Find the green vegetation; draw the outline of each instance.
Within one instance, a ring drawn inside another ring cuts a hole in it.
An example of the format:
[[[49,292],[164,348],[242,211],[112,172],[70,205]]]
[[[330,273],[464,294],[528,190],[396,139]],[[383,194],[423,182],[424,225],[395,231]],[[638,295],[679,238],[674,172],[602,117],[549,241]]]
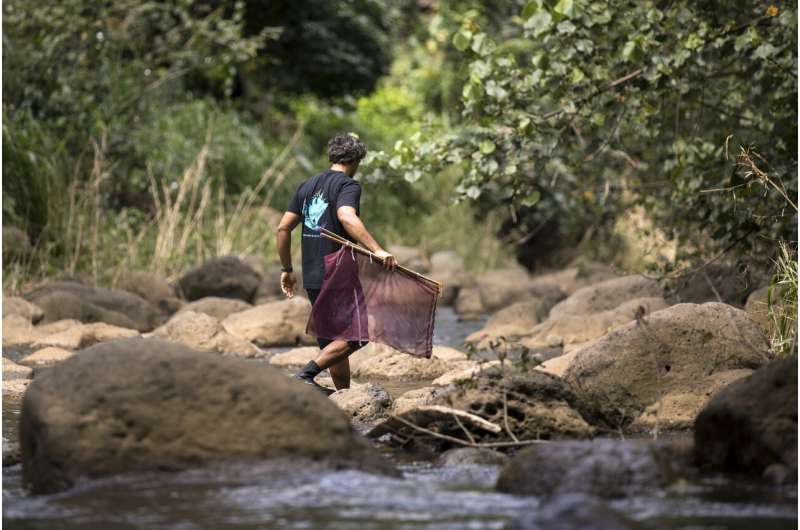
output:
[[[125,268],[151,269],[172,277],[207,256],[252,252],[274,261],[273,225],[299,182],[326,166],[325,141],[342,129],[363,137],[370,150],[362,170],[364,216],[369,227],[386,243],[459,251],[475,271],[499,265],[514,257],[531,267],[565,264],[577,255],[666,272],[719,253],[768,265],[796,247],[796,210],[786,206],[797,196],[797,7],[765,2],[591,2],[584,0],[299,1],[295,2],[180,0],[157,2],[67,0],[53,7],[13,0],[4,2],[3,77],[3,222],[23,228],[36,246],[27,260],[4,263],[4,288],[12,291],[33,280],[64,274],[87,274],[100,283],[113,284]],[[625,259],[619,228],[634,212],[678,249],[669,257]]]

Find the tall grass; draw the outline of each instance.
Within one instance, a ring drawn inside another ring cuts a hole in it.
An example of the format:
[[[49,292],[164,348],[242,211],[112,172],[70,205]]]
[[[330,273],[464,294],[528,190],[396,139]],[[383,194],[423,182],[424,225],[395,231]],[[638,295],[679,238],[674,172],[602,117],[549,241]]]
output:
[[[797,298],[798,274],[797,249],[786,242],[781,242],[779,255],[775,261],[776,270],[768,290],[768,300],[769,336],[772,352],[779,356],[797,354]]]
[[[66,207],[60,210],[61,216],[50,221],[59,231],[45,227],[50,240],[42,238],[31,255],[20,261],[4,264],[3,289],[6,294],[18,293],[37,281],[65,275],[86,277],[97,284],[116,285],[126,272],[133,270],[150,271],[172,280],[188,268],[209,258],[225,255],[260,255],[267,261],[275,258],[274,229],[280,214],[266,206],[295,166],[295,160],[289,156],[302,134],[301,125],[284,148],[263,172],[255,186],[246,188],[233,200],[227,199],[224,189],[208,172],[208,158],[214,144],[213,129],[210,125],[204,143],[194,159],[177,180],[148,173],[153,210],[150,215],[135,209],[111,210],[103,204],[104,188],[114,176],[114,166],[107,159],[107,145],[104,138],[92,143],[94,154],[90,179],[74,179],[67,190]]]

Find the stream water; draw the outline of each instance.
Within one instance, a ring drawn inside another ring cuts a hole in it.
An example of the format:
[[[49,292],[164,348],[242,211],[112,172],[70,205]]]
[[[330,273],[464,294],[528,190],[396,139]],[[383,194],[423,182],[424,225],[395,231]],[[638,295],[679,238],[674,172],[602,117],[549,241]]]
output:
[[[391,478],[354,471],[326,471],[302,468],[281,474],[231,465],[172,474],[141,473],[85,482],[57,495],[29,496],[21,486],[21,465],[3,468],[2,525],[8,529],[52,530],[237,529],[399,530],[502,529],[513,518],[538,507],[541,499],[496,493],[493,487],[500,468],[488,466],[437,467],[434,463],[403,453],[385,454],[402,470],[403,478]],[[715,477],[649,495],[613,501],[609,504],[638,520],[650,522],[658,528],[692,530],[780,530],[797,528],[797,488],[780,488],[736,480],[729,477]],[[457,345],[482,322],[458,322],[446,307],[437,314],[437,344]],[[3,398],[3,440],[17,441],[20,402]],[[2,352],[14,358],[15,352]]]

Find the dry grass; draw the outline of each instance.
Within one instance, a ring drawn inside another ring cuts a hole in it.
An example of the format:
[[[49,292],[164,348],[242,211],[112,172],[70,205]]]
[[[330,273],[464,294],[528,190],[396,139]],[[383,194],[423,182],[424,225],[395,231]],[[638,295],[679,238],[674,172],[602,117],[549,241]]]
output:
[[[241,193],[235,202],[228,201],[222,188],[214,190],[213,180],[207,173],[207,162],[213,143],[213,130],[210,126],[204,144],[193,161],[176,182],[166,178],[158,179],[148,171],[154,214],[142,222],[128,222],[125,212],[108,211],[103,205],[104,186],[113,176],[113,165],[108,163],[105,137],[93,143],[94,156],[91,175],[87,182],[73,177],[61,214],[45,232],[31,254],[22,260],[4,265],[3,292],[16,295],[35,283],[65,274],[89,276],[94,283],[116,285],[125,273],[132,270],[149,271],[170,279],[203,260],[222,255],[274,255],[274,230],[278,214],[266,206],[287,176],[295,167],[295,160],[289,156],[302,135],[302,126],[298,129],[282,151],[265,170],[257,184]]]

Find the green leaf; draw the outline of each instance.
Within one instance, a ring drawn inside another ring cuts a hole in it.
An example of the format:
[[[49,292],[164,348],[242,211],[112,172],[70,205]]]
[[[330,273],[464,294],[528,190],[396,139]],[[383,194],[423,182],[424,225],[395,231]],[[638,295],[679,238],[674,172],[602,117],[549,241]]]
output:
[[[624,46],[622,52],[622,56],[625,61],[628,62],[632,61],[635,57],[637,49],[637,43],[633,40],[628,40]]]
[[[773,55],[775,55],[778,50],[779,49],[769,43],[764,43],[757,48],[753,54],[754,57],[761,59],[765,59]]]
[[[486,155],[490,154],[495,151],[496,147],[495,143],[491,140],[487,139],[480,142],[480,151]]]
[[[472,37],[472,32],[465,28],[461,28],[454,36],[452,41],[455,48],[461,51],[465,51],[470,45]]]
[[[521,200],[520,203],[523,206],[527,207],[531,207],[537,203],[541,199],[541,195],[539,191],[534,190],[531,194]]]
[[[571,18],[576,15],[576,8],[574,0],[559,0],[552,11],[561,17]]]
[[[532,30],[534,36],[536,37],[548,31],[554,18],[546,11],[543,10],[538,12],[527,21],[525,25],[526,28]]]
[[[523,20],[527,20],[528,19],[542,8],[542,0],[531,0],[524,6],[520,15]]]

